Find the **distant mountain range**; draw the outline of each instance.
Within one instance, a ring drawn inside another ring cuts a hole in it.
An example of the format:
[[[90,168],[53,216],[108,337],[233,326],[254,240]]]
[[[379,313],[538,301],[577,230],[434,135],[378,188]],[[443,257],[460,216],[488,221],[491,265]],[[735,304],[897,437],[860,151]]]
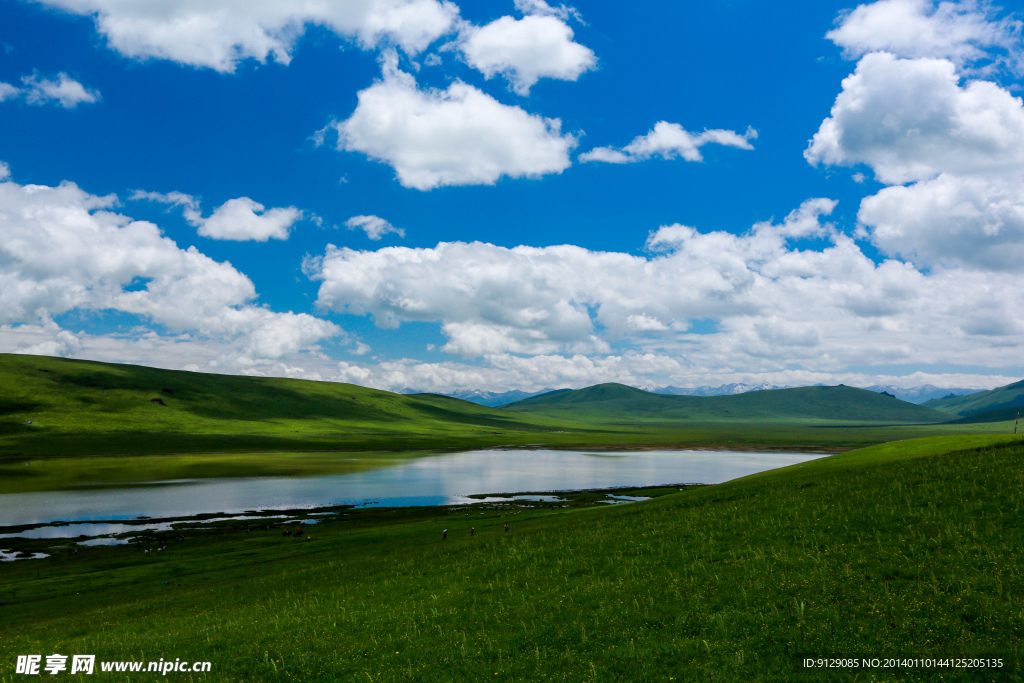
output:
[[[559,390],[506,405],[503,409],[512,412],[538,414],[568,420],[576,419],[622,425],[626,420],[649,425],[659,422],[733,421],[737,420],[769,422],[800,420],[820,420],[852,422],[876,421],[883,424],[908,423],[934,423],[947,421],[948,414],[899,400],[891,396],[847,386],[818,386],[747,392],[716,396],[689,396],[658,394],[619,384],[608,383],[577,390]]]
[[[887,393],[901,400],[920,405],[928,401],[953,396],[964,396],[977,393],[977,389],[955,388],[942,388],[929,384],[916,387],[904,388],[893,386],[874,385],[862,388],[880,393]]]
[[[634,387],[652,393],[666,395],[710,397],[744,394],[752,391],[786,389],[791,387],[765,383],[755,384],[732,383],[713,387],[707,385],[689,388],[670,386],[660,387],[649,383]],[[901,400],[920,405],[927,401],[954,396],[962,396],[974,394],[978,390],[962,388],[942,388],[929,384],[907,388],[888,385],[874,385],[861,388],[878,393],[886,393]],[[488,407],[497,407],[555,391],[549,387],[535,392],[516,390],[501,392],[494,392],[478,390],[460,390],[446,394],[450,396]],[[410,388],[399,393],[417,393]]]
[[[753,384],[732,383],[714,387],[708,385],[692,388],[687,388],[671,386],[658,387],[650,386],[644,386],[636,387],[653,393],[667,395],[706,396],[712,396],[735,395],[760,390],[771,390],[789,388],[788,386],[782,386],[765,383]]]
[[[471,402],[482,406],[495,407],[500,406],[553,391],[553,389],[547,388],[534,392],[528,392],[517,390],[502,392],[494,392],[478,390],[459,390],[445,395]],[[411,390],[406,390],[400,393],[418,393]]]

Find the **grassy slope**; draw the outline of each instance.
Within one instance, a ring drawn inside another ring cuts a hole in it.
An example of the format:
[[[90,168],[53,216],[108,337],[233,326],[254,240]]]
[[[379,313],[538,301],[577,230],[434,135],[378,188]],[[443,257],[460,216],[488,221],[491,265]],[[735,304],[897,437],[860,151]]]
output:
[[[776,390],[754,391],[736,395],[707,397],[665,395],[655,394],[619,384],[603,384],[579,390],[554,392],[506,405],[505,409],[514,412],[556,416],[563,419],[582,416],[597,421],[632,420],[666,421],[689,420],[693,421],[736,420],[752,421],[825,420],[833,422],[932,423],[945,421],[949,417],[938,412],[873,392],[846,386],[830,387],[807,387]]]
[[[372,449],[446,447],[459,440],[468,445],[530,441],[561,426],[541,417],[521,416],[447,397],[412,397],[340,383],[205,374],[43,357],[0,354],[0,454],[20,455],[161,453],[186,451],[290,450],[339,448]]]
[[[964,396],[936,399],[923,403],[924,406],[961,418],[989,411],[1004,410],[1008,413],[1010,408],[1017,408],[1024,409],[1024,380],[1005,386]]]
[[[213,661],[213,672],[193,680],[556,680],[589,681],[700,680],[707,681],[880,680],[1022,680],[1024,615],[1021,611],[1024,484],[1024,440],[1005,437],[959,437],[886,444],[633,505],[533,518],[443,510],[418,520],[398,517],[367,526],[338,521],[317,526],[313,542],[295,542],[275,532],[227,535],[212,545],[179,544],[156,558],[125,548],[92,548],[79,557],[19,563],[0,574],[0,597],[12,619],[0,631],[0,681],[11,677],[16,653],[94,653],[101,659],[155,660],[161,656]],[[984,676],[975,671],[807,671],[798,665],[803,656],[988,656],[1004,658],[1011,670]],[[442,544],[438,531],[446,526],[451,538]],[[511,518],[512,533],[500,529]]]

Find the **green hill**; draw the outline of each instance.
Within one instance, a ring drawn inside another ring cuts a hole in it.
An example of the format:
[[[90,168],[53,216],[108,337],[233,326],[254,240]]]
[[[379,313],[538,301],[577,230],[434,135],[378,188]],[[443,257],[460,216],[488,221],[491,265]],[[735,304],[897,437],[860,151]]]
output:
[[[810,420],[840,422],[871,422],[883,424],[936,423],[948,420],[948,415],[871,391],[844,386],[828,387],[823,386],[754,391],[736,395],[705,397],[655,394],[620,384],[602,384],[580,390],[553,392],[506,405],[503,409],[514,412],[542,414],[565,419],[581,419],[603,421],[627,419],[662,421],[720,421],[724,420],[765,421]]]
[[[434,395],[408,396],[341,383],[210,374],[37,356],[0,354],[0,455],[155,453],[326,448],[395,449],[451,447],[452,442],[497,441],[509,433],[551,431],[544,418],[512,414],[457,399]]]
[[[1005,416],[999,419],[1012,419],[1016,412],[1008,410],[1012,408],[1024,411],[1024,380],[1004,386],[964,396],[935,399],[924,403],[923,406],[957,417],[965,417],[986,412],[998,410],[1005,410]]]

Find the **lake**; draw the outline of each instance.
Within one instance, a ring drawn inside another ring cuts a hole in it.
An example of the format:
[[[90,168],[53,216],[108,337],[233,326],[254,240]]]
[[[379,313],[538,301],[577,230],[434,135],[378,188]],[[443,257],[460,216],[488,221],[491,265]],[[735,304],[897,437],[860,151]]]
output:
[[[651,450],[639,451],[480,450],[401,460],[375,470],[315,477],[202,479],[147,483],[128,487],[0,495],[0,526],[82,521],[150,518],[178,518],[211,513],[238,514],[248,511],[296,509],[350,504],[372,506],[440,505],[472,502],[465,497],[474,494],[571,490],[686,483],[712,484],[821,457],[826,454],[816,453]]]

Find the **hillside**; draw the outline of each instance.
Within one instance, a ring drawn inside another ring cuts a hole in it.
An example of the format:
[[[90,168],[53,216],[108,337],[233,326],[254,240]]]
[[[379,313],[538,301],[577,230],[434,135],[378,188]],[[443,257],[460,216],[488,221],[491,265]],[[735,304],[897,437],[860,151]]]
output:
[[[1004,419],[1012,419],[1013,415],[1008,409],[1017,408],[1024,410],[1024,380],[1004,386],[964,396],[937,399],[924,403],[923,406],[960,418],[991,411],[1002,410],[1006,411]]]
[[[0,354],[0,454],[30,454],[147,453],[252,449],[267,450],[294,448],[398,448],[435,447],[476,438],[494,441],[509,432],[549,431],[543,419],[517,415],[442,396],[407,396],[341,383],[209,374],[37,356]]]
[[[734,395],[702,397],[655,394],[619,384],[602,384],[580,390],[552,392],[504,406],[507,411],[550,415],[565,419],[614,420],[618,419],[714,421],[727,420],[757,421],[762,420],[815,420],[845,422],[911,423],[938,423],[949,419],[942,413],[870,391],[846,386],[826,387],[821,386],[755,391]]]

